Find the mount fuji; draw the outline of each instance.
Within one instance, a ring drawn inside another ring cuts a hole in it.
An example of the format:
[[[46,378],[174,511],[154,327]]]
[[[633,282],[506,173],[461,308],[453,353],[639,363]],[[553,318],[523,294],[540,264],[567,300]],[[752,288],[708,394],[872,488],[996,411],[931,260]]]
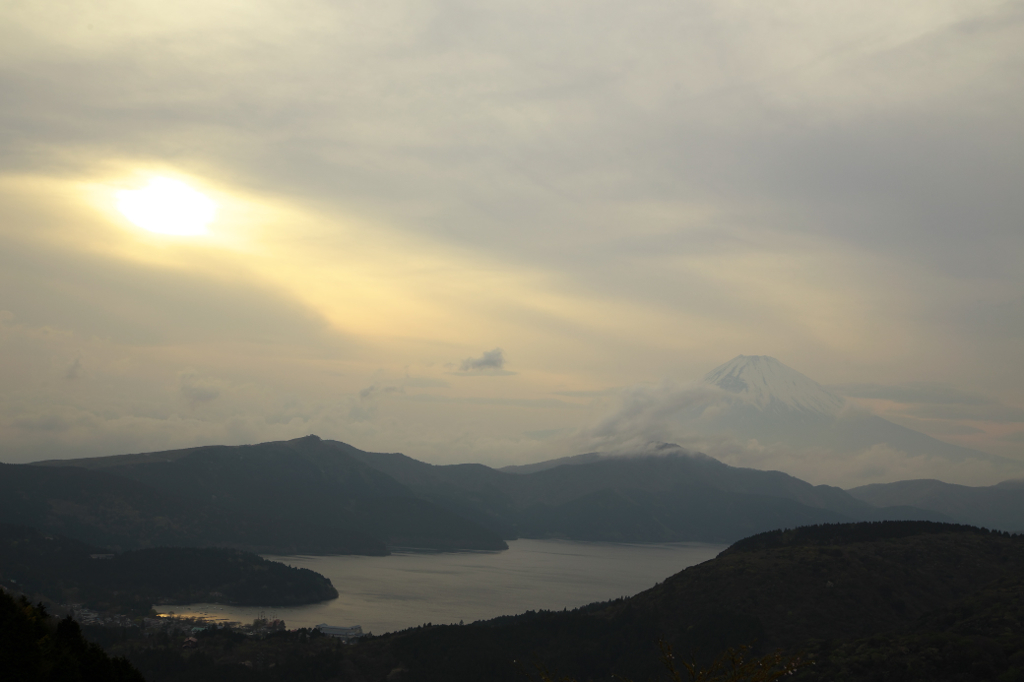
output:
[[[900,457],[905,468],[899,472],[904,479],[909,474],[939,471],[976,472],[999,479],[1020,469],[1020,464],[996,456],[944,442],[876,416],[849,404],[846,399],[772,357],[741,355],[707,373],[697,388],[708,396],[679,413],[673,431],[696,439],[702,449],[716,457],[714,443],[729,440],[735,453],[738,443],[749,450],[752,445],[763,450],[814,453],[817,465],[827,465],[827,460],[860,467],[863,478],[886,478],[887,474],[872,474],[868,469],[883,467]],[[852,461],[867,452],[875,452],[874,463]],[[730,463],[743,465],[743,455],[733,455]]]
[[[781,414],[791,412],[819,414],[832,417],[838,416],[846,405],[845,399],[831,392],[799,372],[768,356],[745,356],[741,355],[707,373],[702,382],[705,386],[714,386],[735,395],[743,403],[754,406],[760,411]]]

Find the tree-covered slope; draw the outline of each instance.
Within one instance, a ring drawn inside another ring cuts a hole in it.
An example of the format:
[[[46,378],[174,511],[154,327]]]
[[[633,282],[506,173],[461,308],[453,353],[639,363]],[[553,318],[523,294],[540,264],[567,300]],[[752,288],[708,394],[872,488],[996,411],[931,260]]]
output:
[[[300,553],[384,555],[387,551],[382,541],[358,530],[320,518],[308,520],[283,518],[220,508],[208,501],[187,498],[145,483],[118,476],[104,470],[89,470],[73,466],[56,467],[0,464],[0,522],[25,525],[75,538],[85,542],[121,550],[160,546],[223,546],[282,554]]]
[[[59,603],[82,603],[92,608],[125,613],[147,613],[153,604],[211,602],[241,605],[279,606],[308,604],[336,598],[338,594],[329,579],[308,569],[295,568],[238,550],[218,548],[181,548],[165,547],[136,550],[110,556],[106,550],[64,537],[45,534],[27,527],[0,524],[0,582],[30,594],[42,595]]]
[[[360,644],[386,661],[409,670],[406,680],[518,679],[535,664],[582,681],[618,674],[634,679],[656,679],[662,672],[657,640],[665,639],[676,652],[705,664],[727,647],[754,643],[756,654],[776,649],[810,655],[818,662],[800,674],[807,679],[835,679],[823,673],[860,667],[866,675],[898,666],[902,652],[887,643],[905,637],[909,651],[925,652],[935,640],[956,640],[963,660],[988,660],[996,674],[1024,674],[1024,637],[1018,617],[1024,607],[1020,578],[1024,573],[1024,539],[952,524],[884,522],[880,523],[828,525],[768,534],[738,543],[715,559],[682,571],[661,584],[634,597],[563,613],[540,612],[461,627],[449,626],[422,628],[379,638]],[[987,676],[960,677],[943,672],[930,679],[995,679]]]
[[[733,541],[751,534],[782,527],[831,522],[889,519],[951,520],[941,513],[907,507],[879,508],[856,499],[837,487],[811,484],[781,472],[732,467],[699,453],[688,453],[675,446],[665,445],[656,455],[591,459],[521,474],[495,470],[476,464],[433,466],[399,454],[367,453],[348,447],[353,457],[397,480],[418,495],[486,525],[508,537],[561,537],[580,540],[665,542],[670,541]]]
[[[390,476],[367,465],[348,454],[351,447],[310,436],[305,438],[247,446],[213,446],[163,453],[46,462],[36,468],[48,470],[79,469],[86,473],[109,476],[159,492],[162,496],[185,502],[189,508],[251,520],[268,528],[281,525],[296,529],[296,533],[342,533],[377,544],[383,552],[383,544],[438,549],[503,549],[507,547],[500,535],[458,514],[417,495]],[[298,550],[313,553],[341,553],[328,551]]]
[[[992,486],[970,486],[951,484],[936,480],[920,479],[861,486],[848,491],[853,497],[879,507],[896,504],[909,505],[942,513],[965,523],[1014,532],[1024,532],[1024,485],[1019,481],[1008,481]]]
[[[16,600],[0,590],[0,677],[6,682],[143,682],[143,676],[123,658],[110,659],[99,646],[84,641],[77,624],[69,618],[55,623],[41,606],[34,606],[24,599]]]
[[[210,633],[198,643],[201,655],[182,655],[179,641],[126,643],[116,650],[130,653],[157,680],[272,679],[411,682],[518,681],[548,671],[552,679],[607,680],[617,675],[637,681],[666,679],[658,640],[666,641],[678,657],[706,666],[726,648],[753,644],[753,657],[777,650],[810,663],[797,672],[797,680],[908,680],[913,682],[1015,680],[1024,678],[1024,538],[966,526],[913,522],[820,525],[762,534],[738,542],[713,560],[688,568],[639,595],[565,612],[534,612],[466,625],[428,625],[329,650],[304,633],[282,633],[264,648],[277,668],[242,669],[231,633]],[[321,663],[314,672],[310,666],[314,654]]]

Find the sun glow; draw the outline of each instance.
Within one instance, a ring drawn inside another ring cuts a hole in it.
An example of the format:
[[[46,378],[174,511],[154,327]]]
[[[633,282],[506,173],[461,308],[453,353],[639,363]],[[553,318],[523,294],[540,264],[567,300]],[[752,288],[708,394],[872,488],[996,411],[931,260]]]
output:
[[[215,217],[217,206],[211,199],[182,182],[164,177],[154,177],[145,188],[134,190],[117,191],[117,208],[130,222],[148,231],[165,235],[188,236],[206,235],[207,226]]]

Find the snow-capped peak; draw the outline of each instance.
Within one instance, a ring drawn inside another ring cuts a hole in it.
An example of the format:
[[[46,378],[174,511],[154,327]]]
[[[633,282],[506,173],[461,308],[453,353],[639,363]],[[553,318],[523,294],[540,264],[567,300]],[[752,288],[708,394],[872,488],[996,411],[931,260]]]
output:
[[[762,409],[780,409],[785,408],[833,415],[837,415],[845,405],[845,399],[832,393],[806,376],[769,356],[748,356],[740,355],[708,373],[703,380],[703,384],[715,386],[736,395],[745,402],[753,404]]]

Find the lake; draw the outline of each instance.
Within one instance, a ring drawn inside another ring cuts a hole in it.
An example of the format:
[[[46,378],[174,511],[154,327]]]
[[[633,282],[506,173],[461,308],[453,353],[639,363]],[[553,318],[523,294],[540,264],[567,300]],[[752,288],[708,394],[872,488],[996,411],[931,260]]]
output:
[[[267,617],[283,619],[289,628],[311,627],[324,622],[333,625],[361,625],[364,632],[380,634],[428,623],[465,623],[534,610],[560,610],[635,594],[688,567],[714,558],[726,545],[695,543],[649,544],[623,544],[521,539],[509,542],[509,550],[498,552],[431,553],[395,551],[387,557],[340,556],[265,556],[295,567],[309,568],[329,578],[341,596],[336,600],[298,607],[237,607],[209,604],[157,606],[158,613],[205,617],[217,620],[250,622],[264,610]]]

